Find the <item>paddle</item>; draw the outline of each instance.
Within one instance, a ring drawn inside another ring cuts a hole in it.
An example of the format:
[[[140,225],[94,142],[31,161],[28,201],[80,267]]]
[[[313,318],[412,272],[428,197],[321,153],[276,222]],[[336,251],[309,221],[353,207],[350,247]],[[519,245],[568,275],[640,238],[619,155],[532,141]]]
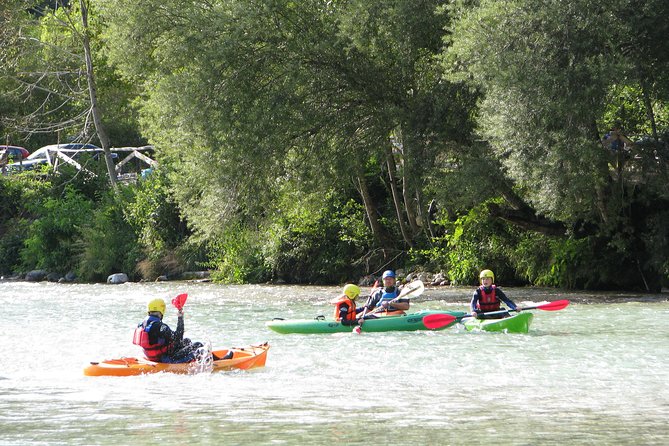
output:
[[[353,328],[352,332],[357,334],[361,334],[361,328],[360,321],[362,321],[366,315],[368,308],[366,305],[365,307],[360,318],[359,319],[358,325],[357,325]],[[378,286],[378,280],[376,280],[372,289],[372,293],[373,295],[374,291]]]
[[[388,302],[390,304],[408,296],[417,297],[423,293],[425,288],[424,283],[420,280],[415,280],[405,286],[397,297]],[[377,307],[369,314],[374,314],[381,311],[386,309],[382,307]]]
[[[570,301],[568,300],[558,300],[551,302],[535,306],[525,307],[514,310],[503,310],[478,314],[479,317],[483,316],[484,319],[486,315],[487,316],[496,315],[507,313],[510,311],[514,311],[518,312],[526,310],[530,310],[537,309],[547,311],[554,311],[561,310],[565,308],[569,305]],[[474,315],[468,314],[461,317],[463,318],[467,317],[471,317]]]
[[[424,317],[423,322],[426,328],[433,330],[438,329],[450,324],[456,320],[468,317],[472,317],[472,315],[468,314],[458,317],[447,314],[432,314]],[[527,307],[519,308],[514,311],[518,312],[526,310],[538,309],[546,311],[555,311],[563,309],[571,303],[567,300],[559,300],[550,303]],[[500,310],[500,311],[481,313],[477,315],[480,318],[484,319],[488,316],[490,316],[508,313],[508,310]]]
[[[186,293],[182,293],[173,298],[172,301],[173,306],[179,311],[180,311],[184,308],[183,307],[186,302],[188,296]]]
[[[441,328],[455,322],[458,318],[452,315],[448,314],[432,314],[424,317],[422,321],[426,328],[432,330]]]

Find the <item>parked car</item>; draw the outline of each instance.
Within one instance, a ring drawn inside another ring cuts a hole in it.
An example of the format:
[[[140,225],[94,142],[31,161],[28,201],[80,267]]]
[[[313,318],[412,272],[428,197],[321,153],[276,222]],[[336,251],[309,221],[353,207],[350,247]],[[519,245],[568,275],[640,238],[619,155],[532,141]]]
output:
[[[22,147],[10,145],[0,145],[0,152],[5,151],[8,155],[8,157],[14,160],[18,160],[27,158],[30,154],[28,150]]]
[[[57,152],[61,153],[76,161],[83,154],[91,154],[94,159],[98,159],[103,152],[103,149],[93,144],[69,143],[71,144],[62,144],[48,145],[41,148],[29,155],[26,159],[19,163],[13,163],[8,166],[8,171],[12,172],[22,170],[30,170],[34,169],[38,166],[47,164],[52,165],[56,164]],[[112,153],[112,158],[117,158],[118,154]]]

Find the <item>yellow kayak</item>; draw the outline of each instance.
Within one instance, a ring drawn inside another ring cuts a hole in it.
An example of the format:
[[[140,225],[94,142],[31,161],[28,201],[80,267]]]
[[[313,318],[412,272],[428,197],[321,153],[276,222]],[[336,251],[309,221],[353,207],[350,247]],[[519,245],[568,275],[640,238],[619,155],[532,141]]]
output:
[[[196,373],[201,366],[196,362],[174,364],[170,363],[160,363],[141,358],[123,357],[123,358],[92,362],[84,370],[84,376],[132,376],[144,374],[164,372],[182,374]],[[213,360],[211,372],[218,372],[239,369],[243,370],[261,367],[265,365],[269,343],[246,347],[217,350],[211,352],[217,357],[222,358],[232,352],[232,357],[228,359]]]

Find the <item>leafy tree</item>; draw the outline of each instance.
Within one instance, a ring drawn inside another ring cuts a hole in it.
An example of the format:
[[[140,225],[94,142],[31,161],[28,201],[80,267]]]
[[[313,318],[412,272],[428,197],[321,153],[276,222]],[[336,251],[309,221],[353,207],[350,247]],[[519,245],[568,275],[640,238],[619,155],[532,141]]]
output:
[[[226,224],[256,226],[277,213],[277,185],[288,179],[304,192],[318,190],[325,194],[342,186],[355,185],[365,209],[366,219],[378,245],[385,249],[395,248],[395,233],[409,247],[426,226],[424,188],[435,154],[448,148],[448,142],[466,139],[472,95],[442,79],[433,57],[439,52],[445,17],[435,14],[437,2],[396,0],[373,3],[359,1],[324,3],[319,1],[293,2],[220,1],[216,3],[147,1],[140,5],[124,0],[116,0],[107,9],[113,60],[128,77],[144,83],[148,93],[141,112],[147,133],[165,161],[174,167],[175,194],[188,218],[200,233],[215,237],[226,232]],[[385,174],[384,195],[371,189],[370,178]]]
[[[451,44],[444,61],[453,78],[465,80],[480,89],[483,95],[478,121],[480,134],[490,144],[492,157],[503,166],[500,184],[511,181],[521,202],[497,209],[497,214],[517,224],[538,229],[554,228],[557,235],[562,225],[564,236],[594,238],[584,250],[598,245],[600,255],[614,256],[624,262],[612,262],[590,272],[600,280],[591,281],[589,286],[606,286],[605,271],[619,270],[615,286],[629,286],[636,283],[651,289],[657,289],[666,246],[649,247],[647,235],[656,231],[654,212],[645,205],[651,197],[667,198],[665,187],[657,189],[652,182],[642,185],[624,180],[623,160],[612,159],[599,143],[598,123],[602,121],[610,91],[617,83],[624,82],[629,62],[610,39],[627,26],[622,24],[616,9],[629,3],[602,4],[586,0],[574,2],[517,0],[503,2],[485,1],[458,9],[459,20],[453,27]],[[647,175],[666,175],[666,169],[656,165]],[[644,14],[655,14],[643,9],[630,18],[633,23]],[[575,264],[573,268],[585,268],[587,264]],[[623,272],[633,271],[633,279]],[[605,246],[616,247],[611,252]]]

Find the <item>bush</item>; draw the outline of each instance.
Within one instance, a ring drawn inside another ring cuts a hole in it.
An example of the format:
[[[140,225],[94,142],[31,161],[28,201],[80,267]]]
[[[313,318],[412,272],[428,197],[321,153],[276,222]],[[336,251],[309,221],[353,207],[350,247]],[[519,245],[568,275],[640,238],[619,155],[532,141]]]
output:
[[[80,232],[83,225],[91,220],[93,207],[91,201],[78,194],[71,186],[67,186],[63,198],[48,197],[43,201],[32,203],[31,209],[37,218],[30,224],[21,254],[22,265],[26,270],[37,268],[63,273],[75,270],[77,265],[78,251],[75,242],[80,236]]]
[[[138,261],[137,270],[144,279],[154,279],[159,275],[173,275],[183,271],[184,266],[179,254],[182,250],[178,248],[187,241],[189,233],[186,223],[181,217],[178,206],[169,193],[167,177],[158,169],[152,173],[149,177],[132,187],[124,188],[124,217],[136,235],[137,250],[135,255]]]
[[[80,253],[77,271],[79,277],[85,281],[104,282],[110,273],[125,272],[133,280],[135,276],[137,262],[141,254],[138,249],[137,238],[133,229],[125,220],[123,212],[124,203],[109,193],[92,213],[91,221],[82,227],[79,248]]]

